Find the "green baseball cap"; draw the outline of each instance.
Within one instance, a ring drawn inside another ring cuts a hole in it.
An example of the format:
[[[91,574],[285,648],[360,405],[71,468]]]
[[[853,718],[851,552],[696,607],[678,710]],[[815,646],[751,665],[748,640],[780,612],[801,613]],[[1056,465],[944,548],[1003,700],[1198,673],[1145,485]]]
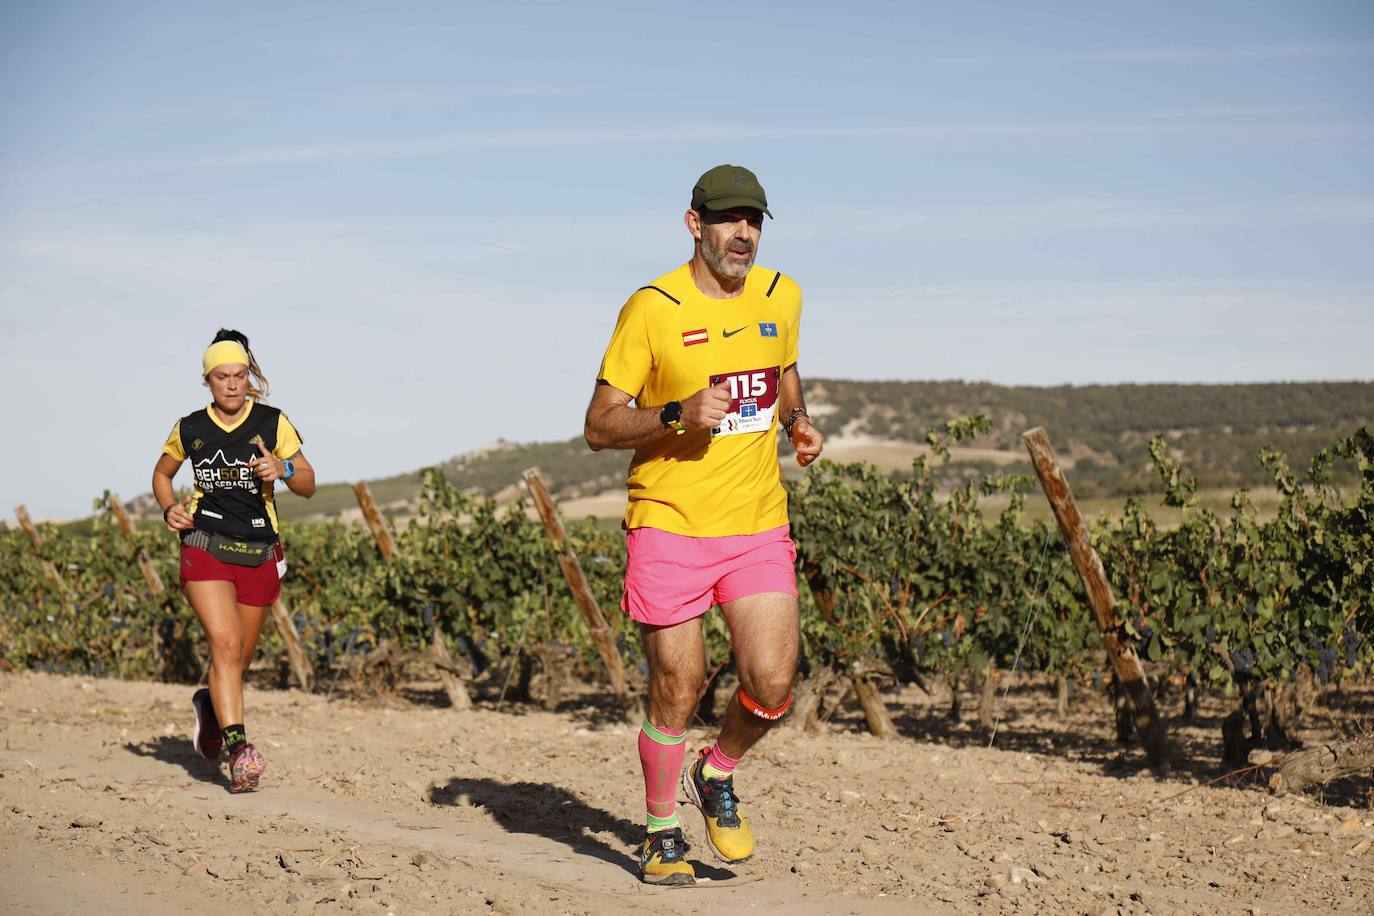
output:
[[[691,204],[693,210],[704,208],[716,211],[728,210],[737,207],[748,207],[760,210],[773,219],[772,213],[768,210],[766,195],[755,174],[745,167],[728,164],[723,164],[710,169],[699,178],[693,190]]]

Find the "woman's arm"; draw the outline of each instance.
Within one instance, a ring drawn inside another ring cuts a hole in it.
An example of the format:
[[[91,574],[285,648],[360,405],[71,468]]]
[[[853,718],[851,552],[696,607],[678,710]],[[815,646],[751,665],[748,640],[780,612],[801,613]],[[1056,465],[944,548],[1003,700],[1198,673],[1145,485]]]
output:
[[[295,494],[304,498],[310,498],[316,491],[315,473],[313,467],[303,453],[298,451],[290,460],[292,461],[295,471],[291,478],[284,481],[289,489]]]
[[[182,462],[163,452],[159,458],[153,472],[152,483],[153,494],[163,513],[168,529],[172,531],[181,531],[194,526],[194,520],[189,511],[189,506],[193,496],[179,503],[175,498],[173,480]]]

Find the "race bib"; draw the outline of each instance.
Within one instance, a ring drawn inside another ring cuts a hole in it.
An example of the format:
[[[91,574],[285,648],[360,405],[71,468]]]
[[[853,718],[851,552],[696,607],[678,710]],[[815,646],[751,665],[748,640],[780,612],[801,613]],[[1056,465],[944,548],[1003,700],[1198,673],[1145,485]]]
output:
[[[780,374],[779,366],[765,369],[754,370],[710,376],[710,385],[714,387],[724,382],[728,384],[731,401],[726,415],[719,426],[711,430],[712,437],[769,431],[776,411]]]

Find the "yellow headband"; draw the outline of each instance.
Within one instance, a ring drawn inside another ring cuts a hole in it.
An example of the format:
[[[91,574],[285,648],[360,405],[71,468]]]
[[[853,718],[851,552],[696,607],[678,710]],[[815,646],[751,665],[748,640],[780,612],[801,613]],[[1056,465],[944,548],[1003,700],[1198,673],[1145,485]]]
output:
[[[211,345],[205,352],[203,359],[203,375],[207,375],[218,366],[237,363],[245,366],[249,365],[250,360],[246,350],[240,343],[230,340],[222,340]]]

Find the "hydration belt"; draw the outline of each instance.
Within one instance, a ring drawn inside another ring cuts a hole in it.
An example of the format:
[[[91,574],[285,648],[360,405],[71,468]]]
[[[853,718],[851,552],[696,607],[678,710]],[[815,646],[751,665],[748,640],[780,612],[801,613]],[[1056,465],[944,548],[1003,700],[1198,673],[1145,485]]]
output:
[[[234,565],[249,567],[258,567],[274,558],[276,541],[253,541],[231,538],[215,533],[193,530],[181,538],[184,545],[205,550],[220,561]]]

